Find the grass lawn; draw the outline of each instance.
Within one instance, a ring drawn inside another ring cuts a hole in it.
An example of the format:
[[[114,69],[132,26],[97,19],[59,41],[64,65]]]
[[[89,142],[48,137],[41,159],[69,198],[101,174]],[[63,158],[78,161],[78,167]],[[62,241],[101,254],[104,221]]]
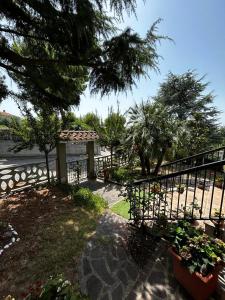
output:
[[[128,212],[130,208],[130,206],[129,202],[128,202],[124,200],[121,201],[117,203],[113,206],[111,208],[112,211],[117,214],[127,219],[129,219],[130,215]]]
[[[56,188],[52,188],[39,191],[26,192],[11,196],[8,199],[0,200],[0,220],[10,222],[19,235],[20,241],[16,243],[4,252],[0,259],[0,300],[9,294],[20,300],[21,293],[27,290],[29,286],[37,281],[45,282],[51,275],[63,274],[65,278],[69,280],[76,286],[78,282],[78,265],[80,256],[89,238],[94,235],[99,215],[84,208],[76,207],[69,196],[66,195]]]

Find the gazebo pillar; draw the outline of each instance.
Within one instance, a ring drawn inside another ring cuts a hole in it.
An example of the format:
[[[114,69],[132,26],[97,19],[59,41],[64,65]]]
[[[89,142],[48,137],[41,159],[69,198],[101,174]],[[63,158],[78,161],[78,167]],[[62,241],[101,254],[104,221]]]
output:
[[[67,168],[66,151],[66,143],[58,143],[56,148],[57,154],[57,177],[60,183],[67,183],[68,181],[67,172]]]
[[[88,179],[95,179],[95,175],[94,162],[94,141],[88,141],[86,145],[86,149],[88,157],[87,162],[87,175]]]

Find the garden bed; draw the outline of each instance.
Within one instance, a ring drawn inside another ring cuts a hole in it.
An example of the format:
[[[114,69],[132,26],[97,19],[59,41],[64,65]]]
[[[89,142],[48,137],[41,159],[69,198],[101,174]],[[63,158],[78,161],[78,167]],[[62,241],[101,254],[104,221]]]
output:
[[[0,257],[0,273],[2,274],[0,288],[0,300],[9,294],[13,295],[17,299],[21,299],[21,294],[29,288],[29,286],[40,280],[44,282],[48,279],[50,275],[55,275],[61,273],[76,286],[78,281],[77,269],[78,261],[87,241],[94,234],[99,215],[89,210],[75,206],[70,197],[57,188],[48,188],[37,191],[28,191],[19,193],[0,201],[0,220],[6,224],[10,224],[18,233],[20,240],[4,251]]]

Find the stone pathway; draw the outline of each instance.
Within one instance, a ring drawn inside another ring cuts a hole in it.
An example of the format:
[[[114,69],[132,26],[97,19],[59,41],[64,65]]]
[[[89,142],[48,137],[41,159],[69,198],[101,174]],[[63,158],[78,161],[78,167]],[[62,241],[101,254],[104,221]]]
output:
[[[105,183],[104,181],[98,180],[92,180],[94,181],[89,180],[82,183],[80,185],[84,187],[87,187],[95,193],[97,193],[99,194],[108,202],[109,206],[110,207],[117,202],[123,199],[124,198],[124,194],[126,191],[124,187],[111,183]]]
[[[91,300],[139,300],[143,299],[154,300],[164,299],[173,300],[190,300],[190,298],[178,284],[171,274],[171,266],[167,252],[167,245],[162,242],[159,243],[144,269],[140,269],[129,255],[126,249],[127,233],[128,235],[127,222],[128,221],[110,212],[106,212],[104,216],[100,219],[96,234],[88,244],[81,258],[80,265],[80,279],[81,291],[85,294],[89,296]]]

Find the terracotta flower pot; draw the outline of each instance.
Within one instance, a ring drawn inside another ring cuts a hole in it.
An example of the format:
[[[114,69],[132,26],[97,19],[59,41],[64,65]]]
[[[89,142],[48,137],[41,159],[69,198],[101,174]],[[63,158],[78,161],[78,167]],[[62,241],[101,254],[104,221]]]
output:
[[[215,181],[215,186],[218,188],[222,189],[223,185],[223,182],[219,181]]]
[[[170,248],[169,251],[172,256],[173,260],[173,269],[175,278],[179,281],[179,282],[195,300],[205,300],[209,299],[210,295],[214,292],[217,286],[218,279],[218,275],[221,269],[221,267],[220,266],[216,267],[213,273],[206,276],[202,276],[201,274],[196,272],[191,274],[188,269],[181,264],[181,257],[174,252],[172,248]]]

